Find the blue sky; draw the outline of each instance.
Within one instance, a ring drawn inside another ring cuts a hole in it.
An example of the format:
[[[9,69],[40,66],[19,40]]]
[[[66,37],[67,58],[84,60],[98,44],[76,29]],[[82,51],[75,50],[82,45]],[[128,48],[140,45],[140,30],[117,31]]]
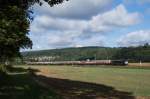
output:
[[[37,5],[34,6],[34,13],[35,17],[33,22],[31,23],[30,30],[30,34],[29,36],[32,40],[34,45],[32,50],[54,49],[57,48],[73,47],[96,46],[107,46],[111,47],[130,46],[135,46],[142,45],[145,43],[150,43],[150,0],[71,0],[62,4],[51,7],[45,3],[40,7]]]

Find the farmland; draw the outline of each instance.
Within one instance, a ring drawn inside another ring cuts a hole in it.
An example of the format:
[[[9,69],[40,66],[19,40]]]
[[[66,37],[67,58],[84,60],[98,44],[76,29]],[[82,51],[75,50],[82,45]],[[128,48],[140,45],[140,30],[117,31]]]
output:
[[[42,80],[49,83],[48,86],[54,89],[60,93],[65,96],[70,95],[72,95],[70,97],[77,95],[77,92],[79,95],[77,96],[86,96],[86,93],[83,93],[84,91],[93,90],[93,94],[100,94],[97,92],[101,92],[101,90],[105,89],[105,91],[103,93],[106,91],[105,96],[106,94],[109,96],[111,95],[107,89],[107,86],[109,90],[109,87],[115,89],[110,91],[119,92],[125,92],[130,93],[129,96],[150,96],[150,78],[149,80],[150,74],[150,68],[148,67],[143,68],[128,66],[130,67],[113,67],[111,66],[107,67],[103,66],[99,67],[95,66],[91,67],[92,66],[83,66],[85,67],[75,66],[26,66],[26,68],[29,67],[40,70],[40,72],[36,73],[40,76],[48,78],[46,79],[40,78],[41,82]],[[87,87],[87,83],[90,86],[97,86],[98,90],[93,89],[93,87]],[[82,84],[81,88],[78,86],[79,82],[82,83],[81,86]],[[66,86],[70,86],[71,88],[69,88],[68,90]],[[102,88],[98,86],[102,86],[106,88]],[[71,89],[73,87],[74,88],[78,87],[76,88],[78,89]],[[90,99],[97,99],[95,98],[89,98]],[[61,89],[66,89],[66,90],[61,91],[63,90]],[[88,99],[87,97],[82,98],[86,98]],[[79,99],[83,99],[81,98],[79,98]],[[116,91],[113,90],[118,90]]]

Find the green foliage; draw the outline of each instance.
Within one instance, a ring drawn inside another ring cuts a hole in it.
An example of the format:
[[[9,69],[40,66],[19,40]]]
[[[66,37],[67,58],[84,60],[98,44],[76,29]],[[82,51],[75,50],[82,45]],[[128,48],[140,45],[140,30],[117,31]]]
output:
[[[149,45],[145,45],[143,46],[135,47],[121,48],[114,56],[115,59],[127,59],[131,61],[133,61],[136,62],[134,61],[139,62],[141,59],[141,61],[146,62],[150,62],[150,46]]]
[[[100,47],[91,47],[73,48],[58,49],[50,50],[36,51],[28,52],[23,52],[22,54],[24,58],[24,59],[29,60],[32,58],[43,57],[47,56],[48,57],[54,57],[56,58],[50,61],[74,61],[90,59],[93,60],[105,60],[109,59],[113,60],[120,59],[126,59],[130,61],[134,61],[135,62],[140,60],[144,62],[150,62],[150,48],[148,45],[147,47],[143,46],[138,46],[140,47],[130,47],[118,48]]]
[[[13,58],[19,56],[20,56],[20,54],[19,50],[22,48],[31,48],[32,46],[32,42],[28,36],[29,31],[29,27],[30,23],[33,19],[34,18],[30,15],[34,12],[31,9],[33,4],[37,3],[41,5],[42,5],[42,1],[41,3],[40,0],[0,0],[0,63],[3,63],[4,65],[4,62],[9,61]],[[55,5],[56,4],[62,3],[65,0],[43,0],[46,2],[51,6]]]
[[[7,7],[1,11],[0,12],[1,13],[0,16],[0,57],[1,61],[6,61],[8,59],[12,58],[16,56],[19,56],[20,54],[19,52],[20,48],[27,48],[32,46],[32,42],[31,41],[28,37],[27,35],[29,30],[28,31],[29,26],[29,22],[26,17],[25,15],[25,11],[21,10],[23,9],[18,8],[15,6],[9,6]]]
[[[99,60],[104,59],[112,59],[114,54],[119,50],[116,48],[99,47],[83,47],[81,48],[73,48],[59,49],[49,50],[37,51],[27,52],[23,52],[22,54],[24,57],[24,59],[28,59],[27,60],[31,58],[41,57],[46,56],[48,56],[57,57],[53,60],[56,61],[62,61],[67,60],[65,61],[69,60],[67,61],[73,60],[71,61],[78,60],[83,60],[90,59],[95,60],[95,59]]]

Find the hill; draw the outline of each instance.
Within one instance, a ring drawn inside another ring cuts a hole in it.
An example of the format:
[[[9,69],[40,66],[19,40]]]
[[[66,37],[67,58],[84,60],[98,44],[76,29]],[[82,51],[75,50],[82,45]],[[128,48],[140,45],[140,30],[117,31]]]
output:
[[[149,45],[148,47],[142,46],[138,46],[140,47],[124,47],[120,48],[102,47],[88,47],[70,48],[56,49],[46,50],[34,51],[22,52],[23,57],[28,60],[29,59],[33,58],[42,57],[46,59],[47,58],[52,61],[71,61],[84,60],[88,59],[93,60],[102,60],[111,59],[109,60],[116,59],[127,59],[137,61],[141,60],[144,61],[150,61],[150,49]]]
[[[118,50],[118,48],[102,47],[81,47],[79,48],[70,48],[58,49],[46,50],[36,51],[22,52],[23,57],[29,58],[34,57],[43,57],[45,56],[50,57],[54,57],[56,61],[57,60],[78,60],[93,59],[112,59],[112,58],[114,55]]]

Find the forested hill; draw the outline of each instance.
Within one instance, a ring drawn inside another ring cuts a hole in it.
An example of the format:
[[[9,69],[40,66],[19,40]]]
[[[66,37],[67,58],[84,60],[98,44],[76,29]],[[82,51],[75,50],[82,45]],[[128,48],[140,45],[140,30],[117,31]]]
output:
[[[24,52],[21,54],[25,57],[35,57],[50,56],[55,57],[55,60],[78,60],[93,59],[112,59],[113,55],[117,52],[115,51],[118,51],[118,48],[114,48],[102,47],[82,47],[78,48],[70,48],[58,49],[46,50],[36,51]]]
[[[63,61],[70,60],[68,61],[75,60],[84,60],[88,59],[95,60],[95,59],[97,60],[114,59],[124,59],[137,60],[150,61],[150,46],[148,45],[149,46],[132,47],[126,48],[128,47],[123,48],[119,48],[103,47],[88,47],[70,48],[58,49],[46,50],[36,51],[22,52],[23,57],[26,59],[34,58],[39,57],[47,57],[51,58],[52,61]]]

